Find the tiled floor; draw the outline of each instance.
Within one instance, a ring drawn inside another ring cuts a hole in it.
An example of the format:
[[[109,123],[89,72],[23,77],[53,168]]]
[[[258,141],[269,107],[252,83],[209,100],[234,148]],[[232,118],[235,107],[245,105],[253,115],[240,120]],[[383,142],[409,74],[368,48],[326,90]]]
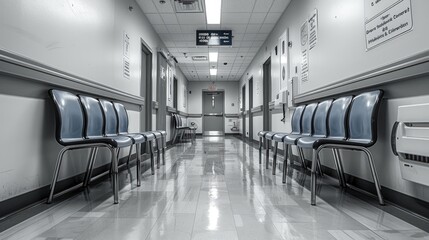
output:
[[[310,206],[309,202],[310,192],[301,184],[309,180],[309,176],[289,167],[289,176],[286,184],[282,184],[280,170],[276,176],[271,176],[271,170],[266,170],[258,165],[258,151],[235,137],[211,137],[197,140],[195,146],[188,143],[180,144],[166,152],[167,164],[159,169],[153,177],[148,171],[144,173],[142,186],[137,188],[134,180],[130,185],[130,180],[134,171],[122,173],[123,184],[118,205],[113,205],[109,180],[93,186],[88,191],[80,193],[17,225],[0,233],[0,239],[177,239],[217,239],[226,240],[241,239],[245,240],[258,239],[342,239],[429,239],[429,234],[374,206],[345,193],[335,186],[321,183],[318,189],[323,196],[317,199],[318,206]]]

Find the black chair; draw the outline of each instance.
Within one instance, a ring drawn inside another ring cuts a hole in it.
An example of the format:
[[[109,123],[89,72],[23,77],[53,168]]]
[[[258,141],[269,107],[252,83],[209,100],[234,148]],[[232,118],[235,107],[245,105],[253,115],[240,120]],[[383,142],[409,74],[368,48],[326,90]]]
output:
[[[147,142],[148,142],[150,146],[149,145],[149,150],[151,161],[151,168],[152,176],[154,173],[154,166],[153,145],[153,141],[157,141],[156,136],[153,132],[147,132],[135,133],[129,134],[128,132],[129,120],[127,112],[124,105],[120,103],[115,102],[114,101],[113,106],[118,118],[118,131],[119,135],[131,135],[131,137],[136,136],[140,136],[144,138],[146,143]],[[104,100],[101,101],[107,101],[102,103],[105,104],[107,108],[106,110],[110,109],[109,113],[105,111],[105,115],[106,114],[114,115],[111,111],[112,106],[111,108],[112,103],[108,101]],[[128,158],[127,165],[129,164],[132,148],[130,148],[130,150]],[[139,150],[140,152],[141,148],[141,146]]]
[[[266,132],[265,137],[267,143],[269,140],[274,142],[273,165],[273,167],[272,174],[275,175],[276,171],[277,154],[278,150],[278,144],[279,142],[283,142],[284,137],[290,134],[300,134],[301,132],[301,125],[302,115],[304,111],[306,105],[302,105],[295,108],[294,112],[292,116],[291,125],[292,130],[291,133],[268,132]],[[266,168],[268,169],[269,162],[269,151],[266,151],[266,154],[268,157],[266,157]],[[284,149],[284,150],[286,155],[286,149]]]
[[[181,136],[180,137],[180,141],[181,140],[183,139],[183,135],[187,133],[185,132],[188,131],[192,133],[191,136],[191,140],[195,140],[196,136],[196,127],[182,126],[182,120],[180,116],[178,114],[172,113],[172,120],[174,127],[174,134],[172,139],[173,143],[176,141],[177,137]]]
[[[87,148],[91,148],[90,159],[88,162],[87,170],[86,174],[88,174],[90,164],[89,164],[94,156],[94,148],[105,147],[109,149],[111,154],[113,170],[112,174],[114,202],[116,205],[119,201],[118,168],[118,161],[116,153],[116,149],[123,147],[127,147],[132,145],[132,140],[127,137],[105,137],[102,135],[103,119],[98,117],[95,119],[92,118],[87,122],[79,99],[76,95],[68,92],[57,90],[50,90],[49,94],[53,101],[55,106],[56,126],[56,141],[63,146],[63,147],[58,156],[50,189],[50,191],[47,203],[51,203],[54,196],[54,192],[64,154],[68,151],[73,150]]]
[[[313,136],[300,138],[298,141],[297,146],[303,149],[317,149],[325,140],[325,138],[343,140],[347,139],[346,132],[346,123],[350,105],[353,97],[351,96],[347,96],[336,99],[332,104],[328,116],[327,125],[321,123],[324,120],[315,120],[314,125],[314,132]],[[336,166],[339,179],[340,186],[346,187],[346,183],[341,162],[339,162],[337,157],[338,149],[332,149],[334,157],[334,161]]]
[[[351,107],[347,122],[347,139],[345,140],[334,138],[327,138],[322,141],[319,141],[313,148],[313,159],[311,171],[311,204],[316,206],[316,168],[320,151],[326,148],[354,150],[361,151],[365,153],[368,159],[371,173],[374,181],[379,203],[384,206],[384,201],[381,192],[381,187],[379,182],[372,155],[368,148],[374,145],[377,140],[377,119],[383,93],[380,89],[375,91],[363,93],[355,97],[352,101]],[[342,162],[339,153],[337,156],[339,161]]]

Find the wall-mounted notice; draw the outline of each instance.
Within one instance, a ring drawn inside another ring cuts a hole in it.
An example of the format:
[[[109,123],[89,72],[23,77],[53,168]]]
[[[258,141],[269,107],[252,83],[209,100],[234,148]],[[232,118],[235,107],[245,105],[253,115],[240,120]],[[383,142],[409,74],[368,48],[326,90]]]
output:
[[[368,50],[389,40],[407,32],[411,30],[413,25],[411,7],[411,0],[403,0],[391,7],[390,7],[380,14],[371,20],[365,23],[366,46]]]
[[[365,0],[365,22],[367,22],[371,20],[389,8],[402,0]]]
[[[305,21],[301,27],[301,52],[302,56],[301,69],[301,81],[303,82],[307,82],[308,80],[309,65],[308,46],[308,38],[309,40],[308,33],[308,21]]]
[[[128,59],[124,57],[123,60],[123,77],[127,79],[130,79],[130,63]]]
[[[123,32],[123,77],[127,79],[130,79],[130,49],[129,51],[130,45],[130,36],[125,32]]]
[[[318,11],[319,10],[315,9],[312,16],[310,17],[308,21],[309,23],[309,50],[313,49],[316,45],[318,36]]]

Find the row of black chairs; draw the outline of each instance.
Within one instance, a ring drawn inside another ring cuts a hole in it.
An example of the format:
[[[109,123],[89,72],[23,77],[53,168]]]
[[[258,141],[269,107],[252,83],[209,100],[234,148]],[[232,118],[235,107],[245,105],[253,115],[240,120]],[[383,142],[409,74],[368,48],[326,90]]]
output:
[[[355,150],[364,152],[368,159],[371,173],[374,181],[378,199],[380,204],[384,206],[384,202],[381,192],[381,188],[371,153],[368,149],[376,143],[377,139],[377,119],[379,108],[383,94],[382,90],[374,90],[376,91],[367,92],[354,96],[347,96],[332,100],[328,100],[318,103],[312,103],[296,107],[291,119],[291,133],[283,133],[264,131],[258,132],[259,140],[259,163],[262,164],[262,149],[264,144],[266,159],[266,167],[268,170],[269,164],[269,149],[273,141],[275,146],[273,156],[273,169],[272,174],[274,175],[276,171],[276,165],[278,146],[279,143],[283,143],[284,154],[283,173],[283,183],[286,183],[287,159],[289,154],[289,150],[292,145],[297,147],[302,166],[305,170],[307,168],[303,149],[311,149],[313,154],[312,158],[311,175],[311,204],[316,206],[316,183],[317,171],[321,175],[323,175],[319,159],[319,154],[322,149],[331,149],[333,154],[335,163],[339,177],[340,186],[347,187],[343,166],[339,149]]]
[[[67,151],[79,149],[90,149],[89,159],[83,183],[84,187],[88,186],[91,180],[92,171],[97,153],[99,148],[103,147],[109,149],[111,154],[111,170],[113,185],[114,204],[119,203],[118,168],[118,159],[121,148],[130,147],[127,164],[129,164],[133,147],[135,144],[136,150],[137,187],[141,185],[141,150],[142,144],[148,143],[151,161],[151,173],[154,174],[154,153],[153,146],[155,142],[157,157],[157,168],[160,168],[160,150],[159,145],[161,145],[163,158],[163,164],[165,164],[166,130],[135,133],[128,133],[128,114],[123,104],[102,99],[97,99],[89,96],[77,95],[69,92],[58,90],[50,90],[49,94],[54,103],[56,116],[56,140],[63,147],[58,156],[47,202],[51,203],[53,199],[55,187],[64,155]]]
[[[196,137],[196,128],[194,127],[186,126],[182,126],[183,124],[182,118],[178,114],[174,113],[173,112],[171,116],[172,118],[172,123],[174,127],[174,131],[172,139],[172,142],[175,143],[178,137],[181,140],[183,140],[184,135],[189,135],[189,139],[190,137],[191,141],[194,141]]]

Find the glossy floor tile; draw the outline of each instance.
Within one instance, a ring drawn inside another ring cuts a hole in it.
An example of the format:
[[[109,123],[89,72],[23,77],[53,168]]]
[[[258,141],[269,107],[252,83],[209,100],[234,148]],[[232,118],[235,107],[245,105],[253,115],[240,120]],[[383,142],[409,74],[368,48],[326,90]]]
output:
[[[205,240],[216,239],[225,240],[278,239],[282,240],[297,239],[389,239],[429,239],[428,233],[396,217],[369,203],[363,201],[343,191],[321,178],[317,193],[323,193],[317,200],[318,206],[310,206],[310,193],[306,187],[310,179],[308,175],[298,168],[289,167],[286,185],[282,183],[280,169],[274,177],[269,170],[259,164],[257,149],[234,137],[208,137],[199,139],[193,144],[189,142],[178,144],[166,152],[166,165],[156,170],[156,174],[152,176],[148,171],[143,174],[141,187],[135,187],[135,170],[120,172],[122,180],[119,205],[113,205],[110,180],[93,185],[89,189],[60,202],[14,226],[0,233],[0,239],[144,239]]]

